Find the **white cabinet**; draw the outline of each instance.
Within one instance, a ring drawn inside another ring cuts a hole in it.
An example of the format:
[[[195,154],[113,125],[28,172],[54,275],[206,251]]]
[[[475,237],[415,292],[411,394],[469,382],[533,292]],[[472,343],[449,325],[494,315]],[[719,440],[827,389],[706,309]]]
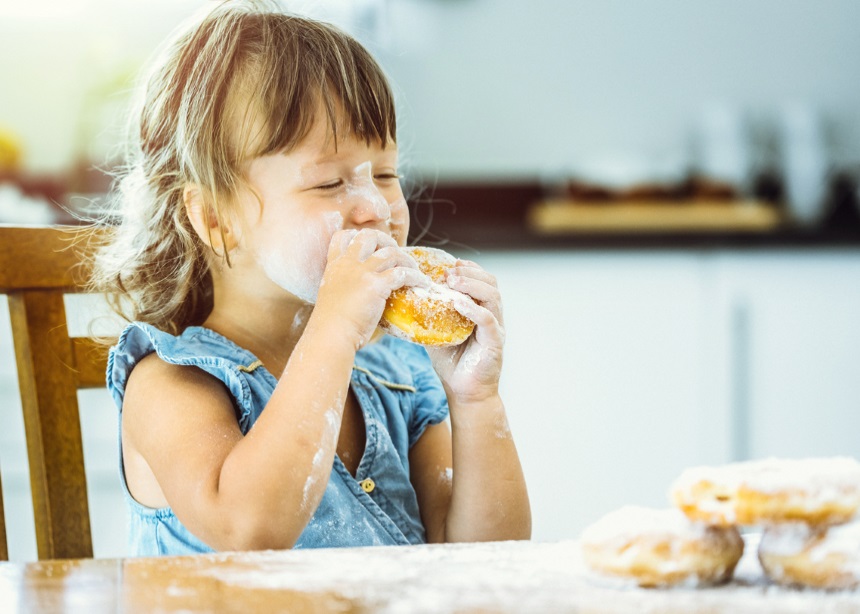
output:
[[[845,454],[860,457],[860,251],[827,251],[811,253],[728,254],[724,259],[720,293],[728,310],[727,316],[734,324],[734,349],[726,359],[735,366],[728,387],[733,390],[738,433],[747,432],[746,450],[751,457],[828,455]]]
[[[659,253],[485,253],[472,257],[497,276],[504,299],[507,340],[502,390],[527,478],[532,501],[535,539],[573,537],[599,514],[627,503],[666,505],[666,487],[682,468],[701,460],[700,443],[708,417],[702,404],[702,336],[708,325],[702,303],[705,295],[699,255],[681,252]]]
[[[575,537],[584,526],[602,514],[623,504],[667,505],[666,488],[684,467],[775,455],[794,456],[860,454],[860,250],[798,252],[490,252],[469,256],[497,275],[505,302],[508,339],[502,387],[532,496],[536,540]]]

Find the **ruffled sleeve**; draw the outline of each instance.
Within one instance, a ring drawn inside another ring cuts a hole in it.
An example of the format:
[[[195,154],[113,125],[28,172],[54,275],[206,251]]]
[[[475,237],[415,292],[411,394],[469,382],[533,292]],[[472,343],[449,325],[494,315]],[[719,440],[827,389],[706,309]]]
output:
[[[198,367],[222,381],[231,395],[240,429],[246,434],[252,422],[252,411],[254,404],[249,380],[260,375],[243,372],[242,363],[255,360],[251,354],[235,346],[229,347],[229,352],[219,349],[226,341],[205,329],[190,329],[181,337],[176,337],[147,324],[135,322],[126,327],[120,336],[116,345],[109,352],[106,378],[108,388],[117,407],[121,412],[126,386],[132,370],[148,354],[155,353],[164,361],[172,364]]]

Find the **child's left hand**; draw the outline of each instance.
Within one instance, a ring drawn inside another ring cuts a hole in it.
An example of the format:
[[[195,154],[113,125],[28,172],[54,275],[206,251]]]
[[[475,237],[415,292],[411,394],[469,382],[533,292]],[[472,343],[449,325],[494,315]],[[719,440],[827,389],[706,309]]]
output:
[[[455,300],[454,307],[464,316],[476,323],[475,331],[464,344],[453,347],[428,347],[427,351],[447,393],[463,403],[480,402],[497,395],[505,336],[503,325],[501,298],[496,279],[472,261],[458,260],[457,265],[447,272],[447,286],[471,297],[473,301],[467,299]]]

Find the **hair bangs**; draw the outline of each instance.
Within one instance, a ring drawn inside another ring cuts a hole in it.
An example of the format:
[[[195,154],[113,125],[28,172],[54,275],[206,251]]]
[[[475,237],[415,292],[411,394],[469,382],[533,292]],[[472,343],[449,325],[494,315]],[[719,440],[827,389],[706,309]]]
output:
[[[260,33],[260,45],[279,51],[256,55],[247,65],[247,74],[239,77],[244,82],[243,93],[245,111],[241,123],[239,149],[241,157],[246,159],[278,152],[288,152],[298,145],[310,131],[322,110],[325,114],[335,149],[339,138],[352,137],[369,144],[377,143],[384,147],[390,142],[396,142],[396,117],[393,96],[386,78],[378,64],[362,46],[349,36],[327,24],[301,19],[303,28],[298,31],[291,15],[278,15],[276,19],[267,21],[268,31]]]

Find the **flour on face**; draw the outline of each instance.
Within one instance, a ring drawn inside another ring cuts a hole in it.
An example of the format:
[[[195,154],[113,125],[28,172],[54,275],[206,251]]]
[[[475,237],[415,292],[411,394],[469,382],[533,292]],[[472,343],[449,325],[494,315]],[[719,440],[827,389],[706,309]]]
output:
[[[325,266],[330,240],[334,232],[343,228],[343,216],[337,210],[322,215],[322,222],[318,225],[301,228],[293,228],[286,232],[281,241],[276,245],[258,248],[256,253],[258,262],[269,279],[280,287],[309,304],[315,304]]]
[[[390,204],[376,184],[371,161],[366,161],[354,167],[343,179],[344,184],[335,197],[336,206],[333,210],[322,213],[312,213],[311,217],[300,221],[284,229],[277,241],[269,240],[255,248],[256,259],[265,274],[270,280],[306,303],[315,304],[321,283],[332,235],[346,226],[345,215],[358,224],[378,220],[393,232],[404,234],[409,225],[401,220],[407,210],[405,200],[401,198]],[[306,181],[300,170],[297,181],[300,186]],[[397,215],[392,217],[392,211],[396,207]]]
[[[344,197],[350,201],[360,202],[363,209],[373,216],[379,219],[387,225],[391,222],[391,207],[386,199],[374,183],[372,164],[369,160],[353,168],[352,176],[345,186]]]

